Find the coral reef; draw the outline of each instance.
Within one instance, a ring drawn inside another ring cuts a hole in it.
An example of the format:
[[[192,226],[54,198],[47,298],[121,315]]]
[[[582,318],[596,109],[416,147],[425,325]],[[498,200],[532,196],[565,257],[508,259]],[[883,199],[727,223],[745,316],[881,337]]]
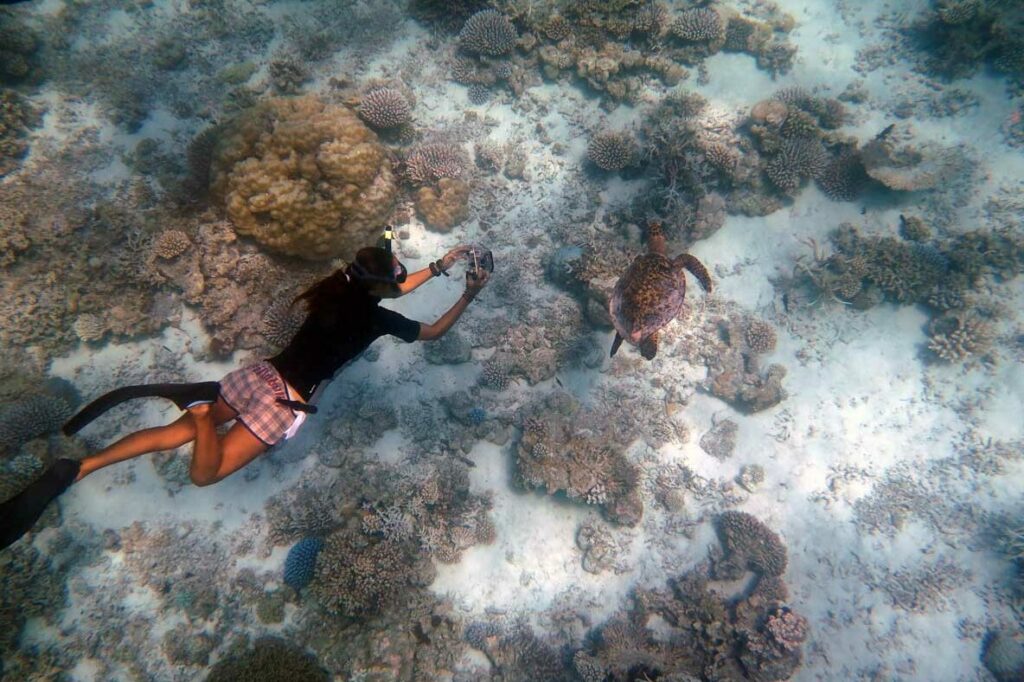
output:
[[[469,206],[470,186],[465,182],[456,178],[443,177],[434,186],[422,187],[417,190],[414,196],[414,201],[417,212],[428,227],[440,232],[446,232],[466,220],[469,214]]]
[[[706,7],[699,7],[683,10],[670,26],[670,32],[679,39],[688,42],[716,43],[723,44],[725,37],[725,31],[721,16],[714,9]]]
[[[412,117],[412,108],[406,96],[396,88],[388,87],[379,87],[371,90],[364,95],[360,102],[358,111],[359,115],[367,124],[376,129],[386,130],[400,127],[408,123]]]
[[[758,489],[765,479],[765,472],[763,467],[756,464],[742,466],[736,480],[737,483],[748,492],[753,493]]]
[[[636,142],[632,135],[623,131],[601,131],[594,135],[588,144],[587,157],[593,164],[602,170],[612,172],[621,170],[634,164],[637,154]]]
[[[569,678],[562,664],[560,655],[556,649],[538,638],[527,625],[517,624],[507,629],[503,628],[496,624],[485,622],[475,622],[466,627],[463,637],[472,647],[484,652],[494,668],[494,672],[503,679],[512,680],[541,679],[556,682],[568,682]]]
[[[777,341],[777,337],[774,327],[769,323],[762,320],[754,319],[750,319],[747,323],[744,332],[744,338],[749,349],[756,354],[763,354],[772,352],[775,348]]]
[[[785,194],[793,194],[805,180],[818,178],[828,166],[828,157],[820,142],[811,138],[797,137],[799,138],[783,140],[777,152],[768,162],[765,167],[765,172],[774,185]]]
[[[16,83],[28,80],[34,80],[38,75],[37,53],[41,42],[37,33],[13,13],[3,12],[0,16],[0,83]]]
[[[706,433],[701,437],[699,444],[702,450],[719,460],[724,460],[732,456],[735,449],[739,426],[736,422],[729,419],[719,421]]]
[[[497,11],[488,9],[477,12],[468,18],[458,36],[458,42],[461,49],[473,54],[492,56],[501,56],[507,54],[513,50],[518,36],[514,27],[506,16]]]
[[[523,416],[522,435],[517,445],[516,464],[516,481],[526,488],[542,488],[549,494],[564,493],[569,499],[598,506],[610,521],[627,526],[636,525],[641,519],[643,507],[639,492],[639,470],[625,457],[625,449],[635,436],[637,431],[621,430],[616,422],[603,419],[601,415],[582,413],[574,398],[566,394],[553,393],[533,408],[533,413]]]
[[[186,233],[181,230],[175,229],[168,229],[160,233],[153,242],[153,252],[159,258],[166,260],[170,260],[179,257],[190,248],[192,244]]]
[[[909,131],[900,130],[879,135],[864,145],[860,151],[859,157],[868,176],[890,189],[898,191],[919,191],[941,187],[968,173],[971,165],[961,149],[943,147],[933,142],[914,143]]]
[[[933,319],[928,325],[928,350],[941,361],[949,363],[963,362],[969,358],[983,356],[990,351],[994,336],[991,322],[981,317],[972,310],[952,310]]]
[[[433,579],[433,568],[429,561],[417,555],[415,545],[398,536],[378,537],[367,534],[350,525],[334,532],[326,538],[317,563],[315,576],[310,586],[311,593],[320,605],[329,612],[348,617],[358,617],[372,614],[402,598],[403,592],[413,587],[429,584]]]
[[[576,539],[577,547],[583,552],[582,563],[582,568],[589,573],[598,574],[608,570],[621,570],[619,556],[621,550],[612,532],[605,526],[595,521],[588,521],[582,525],[577,532]]]
[[[405,159],[405,175],[413,185],[428,185],[444,179],[460,179],[466,171],[467,161],[461,148],[453,144],[440,142],[424,144],[416,147]]]
[[[16,169],[28,150],[27,131],[39,123],[40,114],[26,99],[13,90],[0,89],[0,178]]]
[[[0,555],[0,648],[6,664],[7,653],[13,649],[27,620],[33,617],[54,618],[64,605],[66,594],[65,576],[60,566],[56,566],[29,543],[22,542],[5,549]]]
[[[787,563],[786,549],[777,535],[755,517],[746,513],[732,510],[721,513],[717,520],[717,529],[726,554],[722,560],[715,563],[714,572],[716,578],[724,580],[734,580],[742,576],[743,572],[748,569],[762,576],[780,576],[784,573]]]
[[[251,648],[246,647],[244,651],[221,659],[212,667],[205,678],[205,682],[235,682],[241,680],[248,680],[252,682],[327,682],[331,678],[313,656],[296,645],[278,637],[266,636],[253,641]]]
[[[236,230],[272,251],[309,259],[324,259],[338,256],[351,257],[358,249],[371,241],[379,225],[391,215],[397,187],[387,154],[373,133],[347,108],[323,103],[312,96],[292,99],[273,99],[246,111],[224,127],[211,164],[211,192],[223,205]]]
[[[802,647],[808,636],[808,621],[785,604],[788,595],[785,584],[775,577],[759,577],[752,590],[729,597],[707,587],[711,575],[701,566],[670,581],[671,590],[637,589],[632,609],[617,613],[592,632],[588,648],[575,652],[573,665],[578,675],[587,682],[651,679],[694,681],[701,679],[784,680],[790,678],[802,663]],[[654,615],[663,620],[655,633],[650,623]]]
[[[1008,630],[1002,630],[991,633],[986,637],[981,658],[984,665],[998,682],[1009,682],[1024,678],[1024,640],[1019,632],[1015,633]]]
[[[323,540],[318,537],[307,537],[300,540],[290,548],[285,560],[284,571],[284,582],[297,591],[308,585],[312,579],[315,571],[317,557],[323,546]]]
[[[37,394],[26,396],[20,400],[0,406],[0,454],[14,453],[23,444],[33,439],[58,432],[61,426],[73,414],[73,406],[60,396]]]

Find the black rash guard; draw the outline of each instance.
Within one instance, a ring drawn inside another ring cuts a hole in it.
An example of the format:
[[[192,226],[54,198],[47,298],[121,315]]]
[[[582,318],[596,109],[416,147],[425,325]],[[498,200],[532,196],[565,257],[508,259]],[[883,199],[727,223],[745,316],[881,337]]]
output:
[[[286,347],[268,360],[288,383],[308,401],[318,384],[331,378],[341,367],[364,351],[374,340],[384,335],[392,335],[410,343],[418,339],[421,324],[391,310],[378,306],[380,299],[372,298],[365,305],[346,310],[308,315],[298,331]]]

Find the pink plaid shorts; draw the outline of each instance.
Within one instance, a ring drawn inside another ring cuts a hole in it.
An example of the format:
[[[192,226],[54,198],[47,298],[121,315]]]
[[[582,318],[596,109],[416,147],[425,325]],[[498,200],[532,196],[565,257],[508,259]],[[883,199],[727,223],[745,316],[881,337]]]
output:
[[[293,426],[298,426],[295,420],[305,418],[303,413],[296,413],[290,408],[277,402],[277,398],[290,398],[285,383],[276,369],[268,361],[261,361],[232,371],[220,380],[220,396],[237,414],[236,420],[241,423],[260,440],[268,445],[273,445],[294,434]]]

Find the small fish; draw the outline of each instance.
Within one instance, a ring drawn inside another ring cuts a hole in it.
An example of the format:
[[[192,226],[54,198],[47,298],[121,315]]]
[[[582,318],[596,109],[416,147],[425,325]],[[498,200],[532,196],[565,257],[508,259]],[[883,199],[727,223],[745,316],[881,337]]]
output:
[[[563,388],[564,388],[564,384],[562,382],[559,378],[560,377],[555,376],[555,380],[558,385],[559,386]]]
[[[875,136],[875,140],[883,140],[891,134],[894,129],[896,124],[894,123],[888,126]]]

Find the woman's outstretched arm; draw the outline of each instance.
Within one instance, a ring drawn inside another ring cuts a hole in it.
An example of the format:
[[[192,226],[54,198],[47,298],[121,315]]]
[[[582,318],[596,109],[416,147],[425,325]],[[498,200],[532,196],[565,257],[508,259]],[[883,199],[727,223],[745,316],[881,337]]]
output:
[[[429,267],[413,273],[409,273],[405,281],[398,286],[402,295],[411,292],[431,278],[447,271],[461,258],[465,257],[471,250],[469,246],[458,246],[447,253],[440,259],[432,263]]]
[[[467,277],[466,290],[454,305],[432,324],[421,324],[418,340],[426,341],[438,339],[444,335],[458,319],[469,304],[486,284],[489,278],[489,273],[485,270],[479,269],[475,278]]]

